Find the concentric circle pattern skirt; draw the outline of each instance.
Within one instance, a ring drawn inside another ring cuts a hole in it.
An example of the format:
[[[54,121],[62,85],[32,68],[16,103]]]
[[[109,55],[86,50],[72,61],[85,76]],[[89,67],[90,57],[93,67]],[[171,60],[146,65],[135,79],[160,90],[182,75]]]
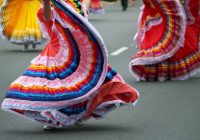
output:
[[[92,117],[97,118],[105,117],[106,113],[116,108],[130,103],[135,104],[139,96],[137,91],[125,83],[120,75],[107,64],[107,53],[105,45],[100,35],[90,23],[80,14],[69,5],[61,0],[52,0],[51,20],[48,22],[43,19],[42,9],[39,10],[38,15],[43,32],[50,37],[50,41],[38,57],[32,60],[31,64],[23,74],[11,84],[2,105],[3,109],[42,123],[57,127],[73,124],[79,120],[85,120]]]
[[[136,38],[137,46],[139,50],[136,54],[133,55],[129,67],[130,71],[137,80],[152,81],[157,80],[161,81],[168,80],[183,80],[187,79],[195,74],[200,68],[200,58],[199,43],[200,21],[198,0],[184,0],[182,3],[178,0],[152,0],[148,1],[144,0],[144,5],[141,14],[139,18],[138,27]]]

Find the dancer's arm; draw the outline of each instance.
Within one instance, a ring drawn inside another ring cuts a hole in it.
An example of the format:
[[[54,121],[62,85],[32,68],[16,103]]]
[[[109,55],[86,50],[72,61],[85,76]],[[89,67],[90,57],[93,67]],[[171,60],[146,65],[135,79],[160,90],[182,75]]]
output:
[[[50,0],[43,0],[43,15],[45,19],[45,20],[49,21],[51,17],[51,11]]]

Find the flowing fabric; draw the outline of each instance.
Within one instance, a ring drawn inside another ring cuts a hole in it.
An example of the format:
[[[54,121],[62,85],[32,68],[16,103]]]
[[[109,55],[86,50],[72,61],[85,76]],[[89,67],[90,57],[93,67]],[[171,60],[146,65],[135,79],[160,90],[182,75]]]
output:
[[[0,0],[0,6],[2,6],[2,5],[4,1],[5,0]]]
[[[137,44],[139,51],[133,55],[129,66],[130,70],[134,77],[138,80],[161,80],[159,81],[168,80],[184,80],[195,74],[200,68],[200,54],[198,45],[199,41],[200,24],[199,9],[198,0],[186,0],[182,1],[182,3],[178,0],[148,0],[143,0],[144,5],[138,22],[138,29],[136,38]]]
[[[40,44],[44,42],[45,40],[42,35],[37,18],[37,13],[38,9],[42,6],[39,0],[5,0],[3,4],[2,4],[0,16],[1,17],[0,24],[0,30],[2,37],[7,39],[13,43],[20,44],[31,43],[36,44]]]
[[[104,117],[106,113],[114,109],[118,106],[126,105],[126,104],[131,103],[135,104],[138,98],[138,92],[124,82],[121,76],[107,64],[107,53],[105,45],[100,35],[95,29],[81,14],[81,9],[75,9],[72,5],[61,0],[52,0],[51,20],[48,22],[43,19],[42,9],[39,10],[38,17],[44,33],[50,37],[50,41],[40,55],[31,61],[31,64],[23,74],[11,84],[2,105],[2,109],[15,113],[36,121],[56,127],[73,124],[79,120],[85,120],[91,118],[91,117],[98,118]]]

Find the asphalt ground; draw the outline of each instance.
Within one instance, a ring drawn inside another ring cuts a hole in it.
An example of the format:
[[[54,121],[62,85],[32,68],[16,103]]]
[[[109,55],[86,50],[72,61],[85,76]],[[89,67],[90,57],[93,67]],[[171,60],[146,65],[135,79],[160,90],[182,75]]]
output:
[[[137,140],[200,140],[200,74],[195,75],[194,77],[188,80],[184,81],[147,82],[137,82],[130,74],[128,68],[128,64],[132,55],[137,51],[133,39],[137,26],[137,20],[140,10],[140,1],[137,6],[131,6],[126,12],[122,12],[119,2],[105,5],[106,13],[101,15],[96,15],[92,14],[88,17],[91,22],[97,29],[104,39],[109,53],[109,63],[123,76],[125,81],[140,92],[140,98],[135,108],[131,106],[124,107],[109,113],[105,119],[101,120],[90,120],[81,127],[73,126],[64,127],[60,129],[50,132],[44,131],[41,124],[35,123],[6,112],[0,110],[0,140],[65,140]],[[38,47],[36,51],[30,50],[26,52],[22,52],[22,46],[17,46],[1,39],[0,44],[0,102],[2,102],[7,88],[11,82],[15,80],[27,67],[32,59],[40,53],[44,45]],[[114,56],[110,54],[121,48],[122,47],[127,48],[121,53]]]

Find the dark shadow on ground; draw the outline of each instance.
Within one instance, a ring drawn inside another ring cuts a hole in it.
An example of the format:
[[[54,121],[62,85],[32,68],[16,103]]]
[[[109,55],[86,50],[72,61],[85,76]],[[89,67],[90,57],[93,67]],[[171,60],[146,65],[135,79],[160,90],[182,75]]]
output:
[[[14,130],[4,130],[3,129],[2,134],[7,135],[13,135],[24,136],[36,134],[44,134],[42,135],[48,134],[52,134],[59,133],[57,134],[64,133],[70,134],[85,133],[98,132],[109,133],[126,132],[130,132],[130,131],[134,133],[134,131],[138,131],[139,130],[132,127],[125,127],[110,125],[87,125],[87,124],[83,126],[70,126],[56,129],[52,130],[43,130],[41,126],[41,128],[36,127],[28,129],[23,129],[25,128],[19,129],[21,128]]]

